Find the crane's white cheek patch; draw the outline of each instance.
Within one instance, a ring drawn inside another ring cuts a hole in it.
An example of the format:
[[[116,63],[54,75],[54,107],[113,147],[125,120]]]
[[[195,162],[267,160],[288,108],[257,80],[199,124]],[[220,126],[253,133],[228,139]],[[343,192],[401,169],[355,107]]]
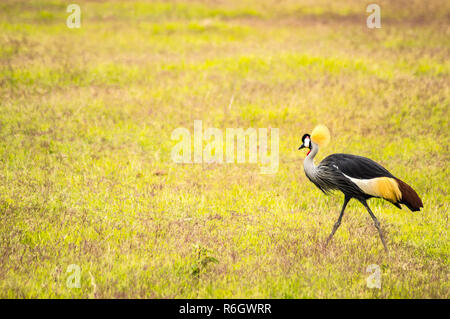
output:
[[[309,138],[305,138],[304,142],[304,146],[308,148],[309,148],[310,144],[310,139]]]

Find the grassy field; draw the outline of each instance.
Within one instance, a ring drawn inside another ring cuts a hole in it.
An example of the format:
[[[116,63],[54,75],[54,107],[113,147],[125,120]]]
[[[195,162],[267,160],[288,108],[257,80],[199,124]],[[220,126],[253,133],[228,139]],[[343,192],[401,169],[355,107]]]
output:
[[[449,205],[450,5],[448,1],[377,1],[381,8],[382,29],[367,29],[366,1],[245,1],[148,2],[76,1],[81,7],[81,29],[69,29],[66,24],[68,1],[44,0],[40,1],[1,1],[0,13],[0,298],[449,298]],[[326,196],[305,178],[302,162],[306,154],[297,150],[302,136],[320,123],[327,124],[333,136],[330,145],[319,153],[317,161],[334,151],[369,156],[415,188],[424,201],[424,210],[414,213],[374,198],[369,203],[380,221],[391,252],[387,256],[370,217],[361,204],[351,201],[341,226],[327,250],[322,247],[340,212],[343,195]],[[194,120],[203,120],[203,128],[280,128],[279,167],[277,174],[260,174],[260,164],[176,164],[171,160],[172,130],[183,126],[193,132]],[[368,265],[377,264],[381,270],[381,289],[368,289],[366,282]],[[71,263],[80,266],[81,288],[68,288]]]

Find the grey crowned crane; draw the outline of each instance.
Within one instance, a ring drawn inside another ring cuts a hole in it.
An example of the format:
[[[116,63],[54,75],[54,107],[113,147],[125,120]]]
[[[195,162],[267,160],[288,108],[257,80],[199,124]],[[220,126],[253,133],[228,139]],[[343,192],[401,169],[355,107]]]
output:
[[[388,249],[379,222],[367,204],[367,200],[373,197],[382,198],[390,202],[397,207],[401,209],[401,204],[405,205],[412,211],[419,211],[423,204],[420,198],[414,190],[407,184],[391,174],[391,173],[379,164],[370,159],[360,156],[348,154],[334,154],[330,155],[324,159],[316,166],[314,163],[314,158],[318,152],[320,147],[324,146],[330,141],[330,134],[328,128],[323,125],[318,125],[311,134],[305,134],[302,138],[302,144],[298,149],[308,148],[309,150],[304,161],[304,167],[305,173],[309,180],[313,183],[323,192],[327,194],[334,190],[340,190],[344,195],[344,202],[339,216],[337,221],[334,225],[325,245],[327,245],[340,225],[346,207],[351,198],[355,198],[364,205],[374,222],[377,229],[385,250],[388,254]]]

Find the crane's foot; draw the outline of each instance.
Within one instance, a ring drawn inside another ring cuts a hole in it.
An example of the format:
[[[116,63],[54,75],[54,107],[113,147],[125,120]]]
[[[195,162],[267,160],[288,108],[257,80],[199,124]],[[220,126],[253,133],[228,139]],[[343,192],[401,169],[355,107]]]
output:
[[[340,224],[340,219],[339,221],[334,224],[336,225],[334,225],[331,233],[327,239],[325,243],[325,248],[326,248],[334,235],[334,234],[338,228]]]
[[[383,233],[381,229],[380,224],[376,218],[374,219],[375,223],[375,226],[377,229],[381,240],[384,247],[385,252],[389,255],[389,251],[385,241]]]
[[[327,246],[329,242],[330,242],[336,231],[339,227],[340,226],[345,209],[351,197],[345,196],[344,202],[338,219],[334,225],[332,231],[327,240],[325,244],[324,248],[325,250]]]
[[[366,208],[374,222],[375,227],[376,227],[383,245],[384,247],[385,252],[389,255],[389,251],[387,247],[386,243],[380,224],[378,220],[371,210],[366,201],[361,201]]]

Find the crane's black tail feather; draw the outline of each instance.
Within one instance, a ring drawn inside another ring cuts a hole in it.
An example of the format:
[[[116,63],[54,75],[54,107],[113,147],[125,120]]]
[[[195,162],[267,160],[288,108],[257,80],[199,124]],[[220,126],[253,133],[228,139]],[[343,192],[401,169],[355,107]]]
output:
[[[423,206],[422,200],[420,198],[413,188],[411,187],[407,184],[399,179],[396,178],[399,188],[402,194],[402,199],[398,202],[405,205],[412,211],[420,211],[420,210]]]

